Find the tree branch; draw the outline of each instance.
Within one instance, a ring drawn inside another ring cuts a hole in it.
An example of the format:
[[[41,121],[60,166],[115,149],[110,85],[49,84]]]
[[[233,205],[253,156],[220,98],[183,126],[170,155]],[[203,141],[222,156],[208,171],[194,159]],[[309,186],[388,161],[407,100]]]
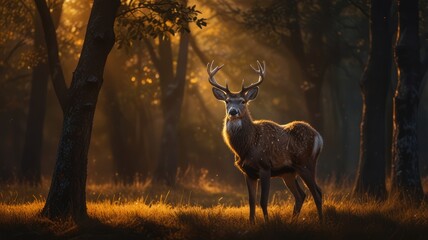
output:
[[[179,46],[177,61],[175,79],[175,83],[177,87],[179,93],[183,93],[184,91],[179,89],[184,89],[186,76],[188,57],[189,39],[189,35],[191,35],[184,30],[181,31]]]
[[[201,114],[205,119],[206,122],[207,120],[210,124],[207,125],[211,126],[215,126],[218,124],[213,120],[217,118],[210,110],[206,105],[206,102],[204,98],[200,93],[198,85],[195,85],[191,88],[187,88],[187,90],[189,94],[194,94],[191,96],[195,97],[196,101],[198,102],[197,104],[201,109],[204,113],[205,114]]]
[[[5,65],[10,63],[8,63],[11,57],[13,56],[14,52],[16,52],[20,47],[24,45],[24,40],[26,39],[22,39],[16,43],[14,47],[10,50],[4,61]]]
[[[54,89],[62,110],[64,112],[67,107],[69,99],[69,95],[67,86],[65,80],[64,75],[59,57],[59,50],[54,23],[51,17],[50,12],[45,0],[35,0],[35,2],[42,24],[44,32],[47,49],[48,56],[48,60],[52,81]]]
[[[204,66],[211,61],[202,51],[199,47],[195,39],[191,34],[189,37],[189,42],[191,47],[200,60]]]
[[[370,17],[369,14],[364,7],[360,5],[352,0],[348,0],[348,2],[359,10],[364,16],[368,18]]]
[[[206,55],[200,48],[194,37],[195,36],[193,36],[189,34],[189,42],[191,47],[193,51],[197,56],[204,67],[205,69],[207,62],[208,64],[211,60]],[[223,72],[228,78],[233,79],[234,77],[227,72],[229,71],[225,71]]]
[[[23,79],[31,76],[31,74],[27,73],[23,73],[25,74],[20,74],[13,77],[7,80],[9,81],[6,83],[13,83],[18,80],[21,79]]]
[[[425,54],[423,55],[425,55],[421,62],[421,72],[422,76],[425,76],[428,72],[428,46],[425,50]]]
[[[143,40],[145,44],[146,45],[150,56],[155,67],[159,72],[160,69],[160,60],[155,51],[153,45],[151,41],[146,38],[143,38]]]
[[[19,1],[23,6],[28,13],[32,18],[34,18],[33,9],[28,6],[23,0],[19,0]]]
[[[421,85],[419,95],[421,96],[424,90],[428,80],[428,77],[426,76],[428,73],[428,49],[425,50],[425,55],[421,62],[421,76],[422,80],[421,81]]]

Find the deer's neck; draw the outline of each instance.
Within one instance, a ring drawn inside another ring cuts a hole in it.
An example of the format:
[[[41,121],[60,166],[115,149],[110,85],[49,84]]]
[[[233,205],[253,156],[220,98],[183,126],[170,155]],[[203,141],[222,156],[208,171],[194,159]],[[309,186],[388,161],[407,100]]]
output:
[[[226,117],[223,131],[223,135],[224,139],[227,144],[231,149],[233,151],[242,158],[246,158],[245,157],[251,148],[254,144],[255,126],[250,115],[246,113],[246,115],[239,119],[230,120]]]

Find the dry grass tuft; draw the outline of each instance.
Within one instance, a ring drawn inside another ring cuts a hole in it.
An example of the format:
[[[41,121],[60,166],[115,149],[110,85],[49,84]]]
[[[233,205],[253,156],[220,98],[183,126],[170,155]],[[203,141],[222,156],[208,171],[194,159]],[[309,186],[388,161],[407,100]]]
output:
[[[46,195],[46,186],[36,188],[17,185],[3,186],[0,191],[0,239],[151,239],[302,239],[425,239],[428,234],[428,207],[426,203],[419,207],[405,206],[395,199],[380,203],[372,200],[363,203],[353,200],[349,194],[349,189],[344,186],[338,187],[331,183],[324,184],[325,198],[324,205],[325,223],[318,223],[316,210],[311,197],[306,201],[298,219],[292,219],[293,198],[285,191],[273,192],[269,208],[270,220],[267,224],[263,222],[261,210],[257,209],[256,225],[250,225],[248,221],[248,207],[245,203],[246,197],[245,189],[222,192],[179,186],[173,191],[165,187],[142,184],[133,186],[95,185],[88,185],[88,212],[91,219],[77,225],[69,221],[61,222],[54,222],[38,216]]]

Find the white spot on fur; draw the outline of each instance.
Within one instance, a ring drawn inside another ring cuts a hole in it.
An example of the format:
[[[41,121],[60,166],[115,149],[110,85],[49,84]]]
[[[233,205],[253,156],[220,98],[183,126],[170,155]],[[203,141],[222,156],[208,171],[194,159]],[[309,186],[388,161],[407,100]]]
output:
[[[322,150],[323,145],[323,141],[322,137],[318,134],[317,134],[314,139],[314,142],[312,154],[312,158],[315,158],[318,153]]]
[[[242,125],[242,122],[239,118],[238,120],[228,121],[227,124],[227,131],[230,132],[234,132],[241,129]]]

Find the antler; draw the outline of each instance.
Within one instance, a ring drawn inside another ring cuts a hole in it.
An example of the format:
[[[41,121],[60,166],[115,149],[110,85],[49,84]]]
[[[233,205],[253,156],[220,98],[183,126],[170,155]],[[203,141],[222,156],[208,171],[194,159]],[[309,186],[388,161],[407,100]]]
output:
[[[261,63],[257,60],[258,69],[254,68],[251,64],[250,66],[255,72],[259,74],[259,78],[257,82],[251,84],[247,87],[244,86],[244,80],[242,83],[242,88],[241,93],[243,93],[247,91],[252,88],[254,88],[261,84],[263,81],[265,77],[265,69],[266,71],[265,65],[265,61],[263,61],[263,65],[262,67]]]
[[[226,92],[226,93],[230,93],[227,83],[226,82],[226,86],[224,87],[217,83],[217,82],[214,77],[214,75],[225,65],[217,66],[213,69],[212,68],[214,61],[214,59],[212,62],[207,64],[207,72],[209,76],[209,78],[208,79],[210,84],[217,88]]]

